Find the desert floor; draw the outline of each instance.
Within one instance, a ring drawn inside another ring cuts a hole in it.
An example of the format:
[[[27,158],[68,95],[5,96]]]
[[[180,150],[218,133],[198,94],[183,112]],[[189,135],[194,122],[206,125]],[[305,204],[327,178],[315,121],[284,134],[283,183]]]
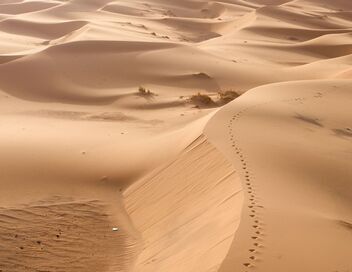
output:
[[[348,272],[352,269],[352,1],[347,0],[80,0],[0,0],[0,272],[215,272]],[[219,94],[227,90],[240,96],[227,104]]]

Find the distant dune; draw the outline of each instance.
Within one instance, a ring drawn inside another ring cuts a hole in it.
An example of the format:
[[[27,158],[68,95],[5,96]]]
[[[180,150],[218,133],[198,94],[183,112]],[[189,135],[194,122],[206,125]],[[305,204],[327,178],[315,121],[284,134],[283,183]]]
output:
[[[158,272],[283,272],[352,272],[351,250],[352,235],[352,0],[227,0],[219,1],[193,0],[168,0],[1,0],[0,8],[0,272],[115,272],[119,271]]]

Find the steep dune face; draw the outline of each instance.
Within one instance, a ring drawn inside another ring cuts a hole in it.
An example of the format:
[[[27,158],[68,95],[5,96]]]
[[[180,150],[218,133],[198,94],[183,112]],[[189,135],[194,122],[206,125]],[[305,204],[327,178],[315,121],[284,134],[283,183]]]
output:
[[[126,202],[126,209],[136,227],[141,233],[143,241],[143,251],[138,257],[135,269],[141,271],[216,271],[226,255],[239,222],[243,195],[241,186],[235,170],[217,150],[202,137],[191,145],[175,160],[157,169],[128,188],[124,194]]]
[[[2,0],[0,7],[0,271],[186,271],[277,271],[345,271],[349,269],[348,248],[351,219],[349,186],[350,172],[350,102],[352,50],[352,2],[347,0],[224,0],[219,2],[202,0],[118,0]],[[215,103],[195,105],[190,98],[200,92],[218,100],[220,90],[232,90],[244,96],[218,112]],[[330,256],[327,248],[337,253]]]

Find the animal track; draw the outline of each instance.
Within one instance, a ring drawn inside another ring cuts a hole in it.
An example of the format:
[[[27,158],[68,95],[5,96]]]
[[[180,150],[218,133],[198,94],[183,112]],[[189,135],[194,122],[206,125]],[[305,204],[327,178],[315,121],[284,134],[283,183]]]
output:
[[[230,140],[235,153],[238,157],[241,164],[240,170],[241,169],[245,179],[244,188],[247,193],[249,201],[248,210],[248,214],[252,231],[249,239],[254,242],[251,248],[248,249],[248,259],[244,261],[243,266],[250,268],[254,267],[254,262],[258,260],[256,254],[260,254],[261,249],[265,246],[257,241],[263,242],[265,235],[265,223],[263,211],[265,208],[261,203],[261,198],[258,198],[257,193],[258,192],[257,187],[253,181],[255,180],[251,171],[250,164],[242,149],[239,147],[238,140],[234,132],[236,130],[233,126],[237,123],[244,113],[250,109],[259,107],[270,103],[274,101],[267,101],[267,102],[248,107],[238,112],[232,116],[228,124]],[[313,99],[320,99],[324,96],[323,92],[317,91],[310,97],[298,97],[282,100],[279,102],[293,102],[303,104],[308,98]],[[351,133],[352,129],[348,128],[348,132]],[[244,272],[248,272],[247,268]]]
[[[232,144],[232,148],[234,148],[234,153],[238,156],[245,179],[245,188],[247,193],[249,197],[249,203],[248,208],[250,220],[251,222],[252,234],[249,238],[253,241],[258,241],[260,238],[261,242],[263,238],[263,228],[259,228],[261,221],[259,213],[258,208],[263,206],[258,204],[258,200],[256,187],[252,180],[253,176],[250,171],[250,165],[242,149],[238,146],[238,142],[239,142],[234,133],[235,129],[233,128],[234,122],[239,120],[239,119],[247,109],[241,111],[236,114],[231,118],[228,126],[229,130],[229,137]],[[254,263],[258,258],[253,254],[259,254],[258,248],[261,248],[261,245],[256,242],[252,244],[258,249],[253,248],[249,248],[248,251],[251,255],[248,255],[248,261],[243,263],[244,266],[248,268],[254,267]]]

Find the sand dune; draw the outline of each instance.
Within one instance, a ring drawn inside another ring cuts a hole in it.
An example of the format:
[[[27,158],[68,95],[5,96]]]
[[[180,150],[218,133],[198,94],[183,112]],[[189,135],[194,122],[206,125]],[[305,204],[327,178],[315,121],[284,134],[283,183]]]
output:
[[[17,2],[5,4],[1,4],[0,7],[0,13],[5,14],[9,14],[14,15],[26,13],[33,12],[49,8],[57,5],[57,3],[51,3],[43,1],[30,1],[26,2]]]
[[[349,121],[351,96],[350,91],[351,81],[305,81],[271,85],[254,89],[234,103],[218,113],[208,126],[206,134],[234,163],[236,169],[242,169],[242,180],[247,194],[240,226],[244,227],[238,231],[230,251],[219,271],[233,271],[233,269],[254,268],[260,271],[280,270],[295,271],[306,269],[312,271],[347,270],[351,268],[351,263],[347,261],[349,257],[350,237],[349,219],[351,215],[351,186],[349,182],[351,178],[350,151],[351,147]],[[335,248],[340,254],[331,254],[331,247]],[[227,126],[217,121],[227,119]]]
[[[6,32],[18,35],[30,36],[49,40],[53,39],[57,39],[83,27],[87,23],[82,21],[73,21],[53,23],[38,22],[34,22],[12,19],[8,19],[0,22],[0,31]]]
[[[0,272],[44,271],[87,272],[145,271],[204,272],[208,271],[323,272],[352,270],[350,258],[352,213],[351,162],[352,16],[352,2],[348,0],[179,0],[117,0],[2,0],[0,7]],[[220,91],[232,91],[241,96],[226,105]]]
[[[219,267],[228,250],[238,225],[243,195],[241,186],[236,172],[220,153],[215,149],[202,137],[190,145],[177,159],[162,167],[157,169],[128,188],[124,194],[126,201],[126,208],[137,229],[141,232],[143,240],[143,250],[137,260],[135,271],[212,271]],[[212,169],[211,174],[205,169]]]

